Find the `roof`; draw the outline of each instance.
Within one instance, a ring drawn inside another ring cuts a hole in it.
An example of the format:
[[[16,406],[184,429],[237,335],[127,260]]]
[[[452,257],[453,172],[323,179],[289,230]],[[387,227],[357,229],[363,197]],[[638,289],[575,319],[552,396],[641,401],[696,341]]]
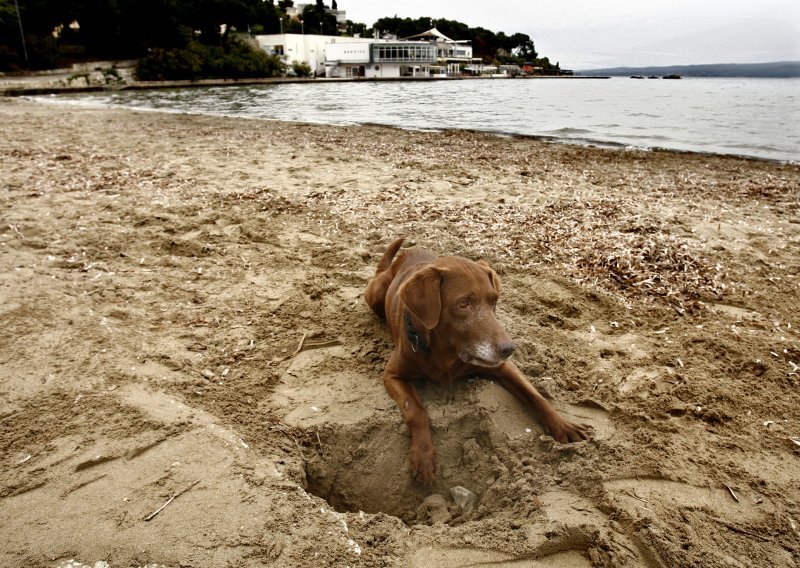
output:
[[[451,43],[468,43],[468,41],[464,41],[454,40],[448,37],[434,27],[429,30],[417,35],[401,38],[404,40],[410,40],[420,38],[437,38],[435,39]]]

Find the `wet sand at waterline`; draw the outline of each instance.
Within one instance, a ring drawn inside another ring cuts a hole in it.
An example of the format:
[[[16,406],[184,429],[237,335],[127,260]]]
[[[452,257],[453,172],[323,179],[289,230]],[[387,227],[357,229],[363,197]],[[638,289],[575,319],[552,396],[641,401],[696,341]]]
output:
[[[691,154],[596,149],[464,132],[412,132],[373,126],[345,127],[117,110],[90,110],[7,99],[0,101],[0,197],[0,428],[3,466],[0,475],[0,559],[12,566],[272,566],[616,566],[796,566],[800,552],[800,317],[800,168],[795,165]],[[388,332],[360,297],[386,244],[400,234],[440,253],[486,259],[498,271],[503,289],[497,314],[519,345],[514,361],[566,416],[593,426],[592,441],[562,446],[543,434],[533,417],[497,384],[476,378],[445,389],[420,385],[438,449],[438,478],[429,489],[413,482],[407,467],[408,436],[399,411],[384,390],[380,374],[392,348]],[[468,488],[478,502],[462,509],[450,493],[452,487]]]

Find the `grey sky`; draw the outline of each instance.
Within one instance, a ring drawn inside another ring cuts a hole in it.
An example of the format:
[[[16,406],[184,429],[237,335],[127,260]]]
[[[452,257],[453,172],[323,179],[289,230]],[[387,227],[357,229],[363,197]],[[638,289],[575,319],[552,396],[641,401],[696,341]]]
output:
[[[372,0],[337,0],[338,8],[347,11],[348,19],[370,25],[384,16],[446,18],[497,31],[526,33],[532,37],[539,53],[561,63],[562,68],[585,69],[615,66],[720,63],[745,63],[800,59],[800,0],[620,0],[612,2],[593,0],[498,0],[487,1],[465,0],[402,0],[398,2],[383,2]]]

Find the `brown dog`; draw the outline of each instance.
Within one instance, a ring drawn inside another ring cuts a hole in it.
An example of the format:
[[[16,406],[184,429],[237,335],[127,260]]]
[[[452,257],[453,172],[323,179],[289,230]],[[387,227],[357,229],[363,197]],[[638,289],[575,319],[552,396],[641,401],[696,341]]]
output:
[[[499,294],[499,280],[496,273],[484,262],[475,262],[459,257],[439,257],[423,248],[409,248],[392,262],[404,240],[400,237],[390,245],[380,260],[375,275],[365,290],[365,300],[377,314],[387,320],[395,346],[384,373],[384,384],[389,394],[398,403],[411,435],[410,463],[412,471],[418,480],[429,484],[435,476],[436,457],[428,415],[413,385],[414,380],[424,377],[446,385],[459,378],[477,374],[497,379],[507,390],[532,407],[546,431],[561,443],[588,439],[587,427],[566,421],[509,360],[516,346],[495,317],[495,307]]]

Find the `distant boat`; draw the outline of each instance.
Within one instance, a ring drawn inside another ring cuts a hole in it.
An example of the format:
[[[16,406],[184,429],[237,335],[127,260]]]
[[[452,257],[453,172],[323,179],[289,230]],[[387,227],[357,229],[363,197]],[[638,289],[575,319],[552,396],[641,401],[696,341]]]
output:
[[[670,74],[672,75],[667,75],[662,78],[664,79],[681,79],[681,76],[676,74]]]
[[[653,75],[652,75],[647,78],[649,79],[657,79],[660,77]]]
[[[634,79],[644,79],[644,77],[640,75],[633,75],[629,78]]]

